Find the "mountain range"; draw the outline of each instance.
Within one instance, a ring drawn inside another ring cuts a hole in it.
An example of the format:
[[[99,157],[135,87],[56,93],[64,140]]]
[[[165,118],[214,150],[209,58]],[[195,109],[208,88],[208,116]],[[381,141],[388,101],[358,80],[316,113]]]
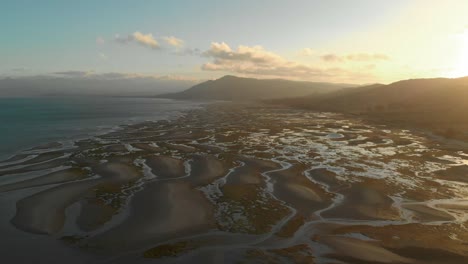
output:
[[[182,91],[192,86],[195,81],[185,80],[173,80],[159,79],[144,77],[136,77],[130,78],[123,76],[113,76],[113,78],[93,77],[65,77],[43,76],[32,76],[30,77],[21,77],[0,79],[0,97],[23,97],[46,96],[129,96],[150,97],[158,94],[176,91]]]
[[[212,80],[193,85],[194,81],[156,79],[152,78],[130,78],[115,76],[111,79],[98,76],[83,78],[74,77],[66,78],[55,78],[42,76],[21,78],[6,78],[0,80],[0,97],[35,96],[91,95],[96,96],[138,96],[190,100],[261,101],[269,103],[285,105],[289,107],[310,109],[316,111],[338,112],[355,115],[364,118],[386,123],[427,129],[449,137],[460,138],[468,141],[468,77],[452,79],[447,78],[417,79],[404,80],[385,85],[379,84],[360,86],[348,84],[296,81],[277,79],[258,79],[237,77],[228,75],[216,80]]]
[[[468,139],[468,77],[454,79],[444,78],[422,79],[413,79],[400,81],[389,84],[375,84],[362,86],[343,84],[292,81],[279,79],[269,79],[265,80],[230,76],[225,76],[219,79],[203,82],[183,91],[175,93],[163,94],[156,97],[187,100],[198,100],[261,101],[269,103],[285,105],[289,107],[310,109],[318,111],[341,112],[384,123],[426,129],[450,137]]]
[[[341,88],[354,87],[357,85],[347,84],[328,83],[316,82],[294,81],[279,79],[264,79],[244,78],[228,75],[216,80],[210,80],[196,85],[186,90],[181,92],[158,95],[157,97],[164,98],[187,100],[218,100],[241,101],[263,100],[272,99],[303,96],[315,94],[316,95],[340,90]]]
[[[468,139],[468,77],[454,79],[442,78],[405,80],[385,85],[378,84],[337,91],[332,93],[294,98],[276,100],[271,102],[290,106],[320,111],[340,112],[357,115],[361,117],[382,122],[427,129],[446,136],[459,138]]]

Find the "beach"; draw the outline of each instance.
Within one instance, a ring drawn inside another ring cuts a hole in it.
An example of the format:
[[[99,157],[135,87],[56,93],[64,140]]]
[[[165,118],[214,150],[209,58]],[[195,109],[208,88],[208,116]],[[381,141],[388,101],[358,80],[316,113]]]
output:
[[[72,263],[247,263],[468,263],[467,233],[468,207],[468,150],[409,130],[377,124],[341,114],[287,108],[282,106],[242,103],[214,103],[201,108],[186,110],[176,118],[169,120],[148,121],[125,125],[113,131],[64,144],[59,141],[22,151],[0,162],[0,210],[5,213],[0,217],[1,245],[5,262],[21,260],[65,261]],[[50,252],[39,250],[46,244]],[[52,257],[50,251],[59,252]]]

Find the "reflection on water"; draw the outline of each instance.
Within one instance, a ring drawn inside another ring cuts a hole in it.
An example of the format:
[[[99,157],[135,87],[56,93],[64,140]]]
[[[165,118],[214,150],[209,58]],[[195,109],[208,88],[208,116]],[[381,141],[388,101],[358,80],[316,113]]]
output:
[[[112,130],[118,125],[141,122],[149,120],[157,120],[174,118],[181,111],[196,107],[197,103],[185,102],[151,98],[98,97],[86,97],[46,97],[24,98],[0,98],[0,158],[6,158],[20,149],[24,149],[47,142],[59,140],[67,140],[86,137]]]
[[[193,111],[173,122],[141,123],[91,139],[78,141],[72,146],[63,145],[27,151],[0,164],[1,191],[1,206],[11,208],[0,224],[13,236],[17,232],[28,232],[32,238],[44,233],[52,241],[60,241],[54,247],[63,252],[71,249],[76,254],[99,262],[104,259],[114,262],[144,262],[149,258],[156,258],[162,262],[212,262],[297,263],[364,262],[423,263],[427,256],[437,251],[430,263],[464,263],[468,254],[466,250],[468,210],[468,156],[466,150],[450,148],[410,131],[369,124],[339,115],[259,106],[223,104]],[[34,247],[34,243],[19,241],[12,246]]]

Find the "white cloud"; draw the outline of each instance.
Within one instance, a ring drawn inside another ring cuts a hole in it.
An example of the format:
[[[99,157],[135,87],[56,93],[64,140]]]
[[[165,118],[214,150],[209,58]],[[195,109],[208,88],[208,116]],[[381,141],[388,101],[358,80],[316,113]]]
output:
[[[236,51],[232,50],[229,45],[223,42],[219,43],[213,42],[209,50],[203,53],[206,56],[211,57],[215,59],[215,64],[222,64],[230,62],[243,63],[251,63],[259,65],[266,65],[286,63],[286,60],[280,56],[272,52],[266,50],[261,46],[252,46],[252,47],[241,45],[238,47]]]
[[[389,56],[385,55],[386,54],[372,53],[374,54],[368,53],[359,53],[344,55],[339,55],[331,53],[330,54],[326,54],[321,56],[320,58],[324,61],[329,62],[346,62],[344,61],[362,62],[383,61],[390,60]]]
[[[305,57],[315,55],[316,53],[313,49],[309,48],[305,48],[301,50],[300,50],[298,55],[300,56],[304,56]]]
[[[211,45],[210,50],[207,51],[207,53],[208,55],[213,54],[215,55],[216,54],[232,52],[231,47],[230,49],[229,45],[224,42],[219,43],[215,42],[212,42]]]
[[[208,71],[220,71],[231,72],[239,74],[296,79],[323,81],[345,81],[360,82],[361,80],[371,78],[370,73],[361,69],[353,71],[340,68],[324,68],[316,67],[288,60],[281,56],[265,49],[261,46],[240,46],[234,51],[229,45],[223,42],[213,42],[209,50],[205,51],[203,55],[212,59],[212,61],[202,65],[202,69]]]
[[[159,48],[159,44],[156,40],[151,33],[145,34],[142,33],[137,31],[138,32],[133,33],[133,37],[135,41],[136,41],[142,45],[149,47],[154,49]]]
[[[145,34],[142,33],[138,31],[130,35],[123,37],[118,34],[115,37],[115,41],[122,44],[126,44],[132,42],[136,42],[144,46],[152,49],[156,49],[160,48],[160,46],[158,42],[153,36],[151,33]]]
[[[158,38],[154,36],[150,33],[145,34],[141,32],[137,31],[131,34],[123,36],[116,34],[114,40],[118,43],[122,44],[137,43],[148,48],[155,49],[160,49],[161,45],[158,40],[162,41],[171,47],[175,47],[177,51],[177,55],[195,55],[195,53],[199,53],[197,49],[184,48],[185,41],[181,39],[174,36],[167,36]]]
[[[166,36],[168,37],[163,37],[163,40],[168,44],[175,47],[182,47],[184,45],[184,41],[181,39],[177,38],[173,36]]]

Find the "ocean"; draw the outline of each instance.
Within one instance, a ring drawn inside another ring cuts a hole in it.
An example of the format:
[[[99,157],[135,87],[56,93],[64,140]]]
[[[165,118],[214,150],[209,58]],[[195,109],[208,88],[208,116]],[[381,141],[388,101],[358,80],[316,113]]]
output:
[[[0,98],[0,159],[4,159],[19,151],[50,142],[73,140],[92,136],[110,131],[121,125],[142,122],[176,118],[185,110],[199,107],[200,103],[151,98],[105,97],[36,97],[34,98]]]

